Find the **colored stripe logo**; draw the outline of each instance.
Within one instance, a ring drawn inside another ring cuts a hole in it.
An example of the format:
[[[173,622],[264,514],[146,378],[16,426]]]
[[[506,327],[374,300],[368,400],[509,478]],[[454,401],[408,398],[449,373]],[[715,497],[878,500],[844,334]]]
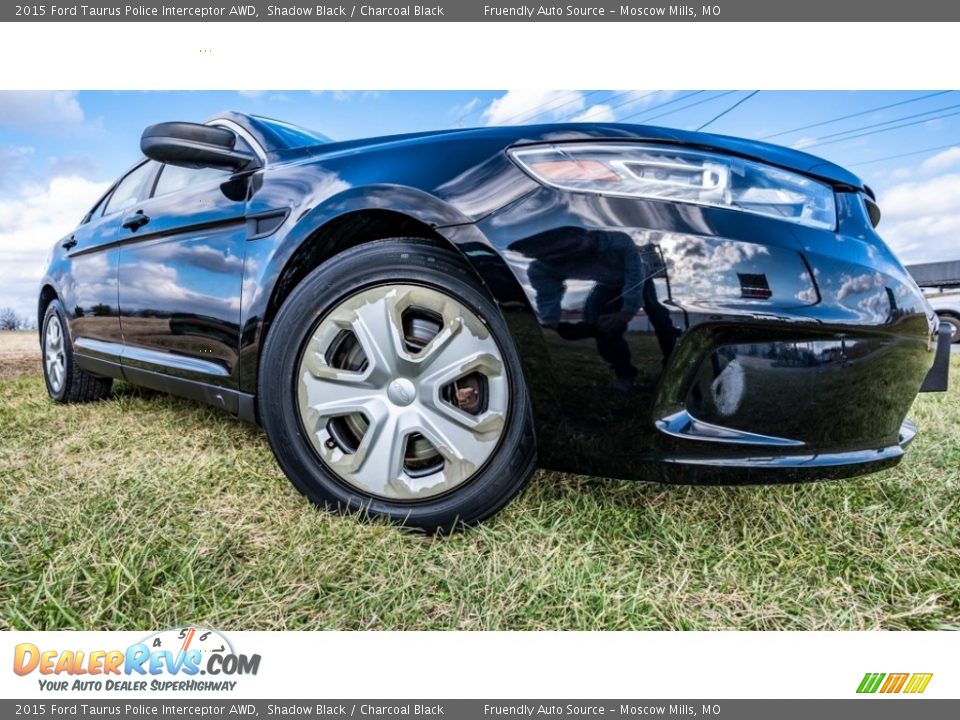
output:
[[[871,694],[875,693],[888,694],[902,693],[911,694],[923,693],[932,678],[933,673],[871,673],[867,672],[864,676],[856,691],[859,694]]]

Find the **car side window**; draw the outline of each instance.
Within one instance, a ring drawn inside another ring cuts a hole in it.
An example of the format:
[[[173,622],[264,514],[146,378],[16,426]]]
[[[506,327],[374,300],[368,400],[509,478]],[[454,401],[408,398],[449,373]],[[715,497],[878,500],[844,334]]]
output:
[[[133,206],[139,199],[143,185],[151,177],[156,164],[152,162],[145,162],[126,175],[116,187],[107,202],[104,213],[108,214],[121,211]]]
[[[153,197],[179,192],[193,186],[219,179],[224,180],[233,174],[228,170],[213,168],[191,168],[165,164],[161,170],[159,178],[153,192]],[[243,138],[238,136],[235,147],[238,150],[253,154],[253,150]]]
[[[219,179],[226,179],[231,173],[227,170],[212,168],[191,168],[165,164],[161,170],[159,179],[154,190],[153,196],[156,197],[180,191],[192,186]]]
[[[85,215],[80,224],[82,225],[90,222],[102,214],[102,212],[110,196],[110,192],[101,197],[89,212]]]

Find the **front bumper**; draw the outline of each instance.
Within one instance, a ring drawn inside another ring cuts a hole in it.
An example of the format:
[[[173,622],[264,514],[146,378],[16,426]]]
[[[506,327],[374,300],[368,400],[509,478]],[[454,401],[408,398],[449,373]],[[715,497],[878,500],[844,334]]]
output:
[[[652,201],[563,193],[544,188],[461,232],[464,241],[493,247],[521,286],[529,312],[501,299],[523,359],[534,405],[540,460],[545,467],[587,474],[676,482],[775,482],[851,476],[896,464],[915,431],[904,419],[925,378],[941,379],[941,360],[934,366],[935,318],[914,282],[870,226],[860,203],[840,195],[840,227],[832,233],[727,210]],[[503,288],[503,279],[490,276],[488,285]]]

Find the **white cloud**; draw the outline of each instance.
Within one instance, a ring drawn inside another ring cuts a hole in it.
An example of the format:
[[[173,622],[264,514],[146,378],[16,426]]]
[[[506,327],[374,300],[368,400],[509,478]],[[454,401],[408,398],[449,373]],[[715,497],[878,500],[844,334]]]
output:
[[[364,100],[380,98],[384,91],[374,90],[310,90],[309,93],[316,96],[330,95],[335,101],[348,101],[357,98]]]
[[[60,128],[64,125],[82,125],[85,120],[85,115],[75,91],[0,91],[0,124],[23,129],[39,129]]]
[[[624,95],[618,93],[607,100],[615,98],[621,114],[629,114],[641,112],[642,108],[648,105],[661,104],[671,100],[678,94],[678,91],[666,90],[634,90]]]
[[[510,91],[490,103],[483,113],[484,120],[488,125],[509,124],[521,124],[551,121],[576,122],[614,122],[618,116],[628,116],[642,111],[646,106],[667,101],[675,95],[676,91],[652,90],[617,91],[605,98],[606,102],[588,106],[587,100],[593,93],[586,94],[578,91]]]
[[[514,124],[524,124],[543,118],[558,119],[580,111],[585,107],[584,94],[577,91],[545,91],[513,90],[492,101],[483,114],[484,121],[489,125]]]
[[[269,91],[265,90],[241,90],[236,93],[245,100],[258,103],[288,102],[292,100],[288,95],[282,92]]]
[[[892,182],[906,180],[920,177],[936,175],[960,166],[960,146],[954,146],[927,158],[918,165],[900,167],[885,173],[881,173],[877,176]]]
[[[34,148],[27,146],[0,146],[0,188],[16,183],[22,178],[24,171],[28,168],[29,160],[34,153]]]
[[[905,182],[892,187],[881,194],[879,201],[883,214],[880,232],[904,261],[913,262],[960,259],[960,174],[952,173],[924,180]]]
[[[59,177],[70,176],[89,177],[96,174],[98,169],[98,163],[93,157],[86,155],[71,155],[62,157],[54,156],[49,158],[48,163],[49,169],[47,173],[48,177]]]
[[[960,146],[955,146],[939,153],[923,161],[920,166],[919,171],[922,174],[933,174],[945,171],[960,165]]]
[[[960,173],[942,175],[928,180],[906,182],[890,188],[883,194],[881,206],[887,217],[914,218],[935,214],[960,210]]]
[[[32,318],[35,314],[39,280],[42,276],[46,257],[55,242],[74,228],[96,200],[108,187],[108,182],[96,182],[77,176],[54,177],[46,183],[22,185],[17,196],[0,201],[0,307],[12,306],[19,314]]]
[[[612,122],[615,118],[613,110],[608,104],[597,104],[589,107],[584,111],[571,119],[570,122]]]
[[[902,260],[908,263],[960,259],[960,212],[936,217],[924,217],[892,224],[887,227],[881,226],[881,234]]]

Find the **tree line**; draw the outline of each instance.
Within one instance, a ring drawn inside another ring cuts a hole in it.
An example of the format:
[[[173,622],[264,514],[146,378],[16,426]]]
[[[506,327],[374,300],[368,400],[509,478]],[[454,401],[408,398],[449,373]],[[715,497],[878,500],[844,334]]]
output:
[[[28,330],[36,328],[36,320],[20,315],[12,308],[8,307],[0,308],[0,331],[5,331]]]

